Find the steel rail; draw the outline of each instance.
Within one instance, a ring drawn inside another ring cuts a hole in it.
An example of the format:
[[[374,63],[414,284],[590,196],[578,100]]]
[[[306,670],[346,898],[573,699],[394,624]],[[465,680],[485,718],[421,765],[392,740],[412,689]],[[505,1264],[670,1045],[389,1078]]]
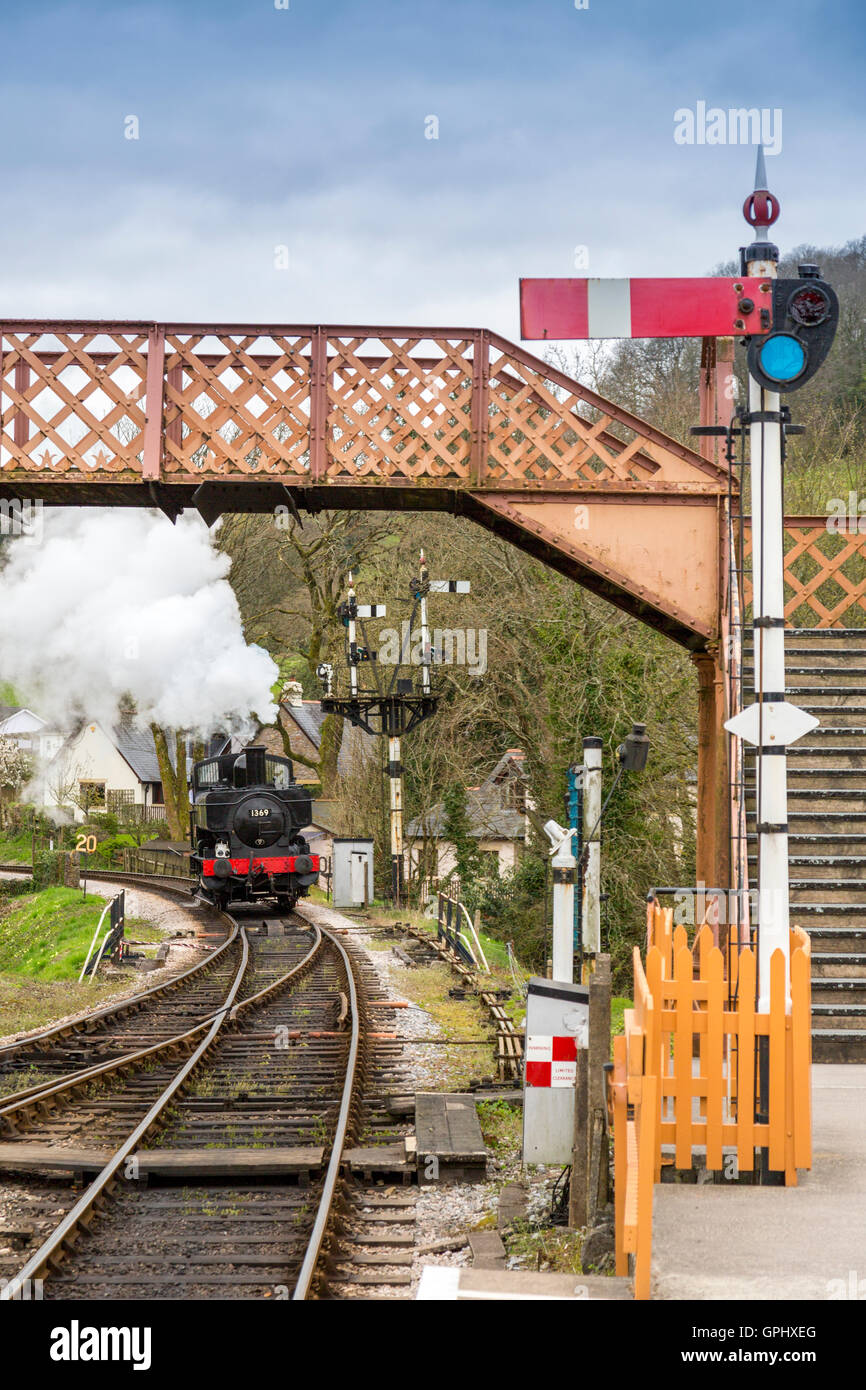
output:
[[[99,1199],[107,1190],[122,1164],[131,1156],[138,1145],[211,1046],[227,1018],[235,1018],[239,1012],[286,985],[290,980],[307,972],[321,947],[323,938],[321,930],[314,926],[315,938],[309,952],[284,975],[245,1000],[234,1002],[249,964],[250,954],[246,930],[241,927],[242,959],[225,1003],[211,1023],[209,1032],[132,1132],[51,1234],[17,1274],[0,1291],[0,1301],[13,1301],[29,1281],[40,1277],[52,1263],[58,1263],[64,1243],[92,1210]],[[165,1048],[175,1044],[187,1034],[156,1046]],[[207,1024],[201,1023],[190,1032],[196,1033]],[[338,943],[334,943],[345,959],[345,955]],[[350,976],[350,992],[354,991]]]
[[[316,1218],[308,1243],[306,1253],[292,1293],[292,1301],[305,1301],[310,1293],[331,1213],[331,1208],[337,1188],[343,1151],[348,1133],[360,1044],[360,1014],[352,960],[342,944],[329,932],[322,928],[323,933],[337,950],[345,965],[352,1022],[351,1040],[340,1108]]]

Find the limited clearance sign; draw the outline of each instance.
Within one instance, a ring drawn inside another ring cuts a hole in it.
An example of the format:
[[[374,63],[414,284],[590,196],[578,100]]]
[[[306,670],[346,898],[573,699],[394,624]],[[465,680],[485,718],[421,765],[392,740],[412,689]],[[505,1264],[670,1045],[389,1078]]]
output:
[[[768,280],[719,277],[701,278],[629,278],[619,279],[577,278],[520,280],[521,340],[545,340],[670,337],[717,337],[769,333],[772,317],[772,283]]]
[[[527,1087],[556,1088],[574,1087],[576,1074],[576,1038],[572,1035],[538,1035],[528,1034],[526,1044],[525,1083]]]

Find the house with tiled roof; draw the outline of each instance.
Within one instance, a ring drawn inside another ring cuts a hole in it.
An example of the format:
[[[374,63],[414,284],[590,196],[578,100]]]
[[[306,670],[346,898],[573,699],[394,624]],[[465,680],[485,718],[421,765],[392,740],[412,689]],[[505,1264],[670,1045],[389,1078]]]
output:
[[[300,683],[288,682],[286,692],[279,705],[279,717],[282,727],[287,731],[292,752],[316,762],[320,755],[322,727],[326,717],[319,700],[307,700],[302,697]],[[344,777],[360,761],[370,757],[374,752],[376,740],[364,731],[343,721],[342,740],[338,755],[337,765],[339,774]],[[271,725],[259,729],[253,741],[264,745],[269,752],[282,756],[285,750],[278,731]],[[317,771],[299,760],[294,763],[295,778],[299,783],[310,784],[319,782]]]
[[[75,820],[84,820],[87,810],[120,812],[123,807],[138,806],[144,819],[165,819],[164,797],[160,770],[151,729],[123,718],[117,725],[91,720],[78,725],[37,777],[39,800],[49,812],[60,807],[72,809]],[[227,740],[219,736],[208,749],[209,754],[221,751]],[[174,741],[169,738],[169,752],[174,764]],[[187,772],[192,760],[187,758]]]
[[[478,787],[466,787],[466,807],[470,835],[478,840],[480,853],[487,858],[490,867],[501,873],[515,866],[526,845],[530,827],[527,812],[528,802],[524,752],[520,749],[508,749]],[[444,804],[438,803],[423,815],[412,820],[406,828],[407,872],[413,877],[424,856],[425,847],[435,846],[436,877],[443,882],[453,873],[456,863],[455,847],[446,837]]]

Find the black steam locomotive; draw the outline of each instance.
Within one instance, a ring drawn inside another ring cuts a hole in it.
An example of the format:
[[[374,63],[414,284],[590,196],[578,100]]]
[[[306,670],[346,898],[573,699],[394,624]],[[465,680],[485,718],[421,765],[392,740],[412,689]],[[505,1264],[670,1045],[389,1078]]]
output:
[[[261,746],[251,746],[237,754],[225,754],[197,762],[192,769],[191,871],[198,876],[198,895],[222,908],[232,903],[275,898],[279,907],[290,910],[316,880],[320,865],[300,831],[311,823],[311,797],[294,779],[292,762],[270,754]]]

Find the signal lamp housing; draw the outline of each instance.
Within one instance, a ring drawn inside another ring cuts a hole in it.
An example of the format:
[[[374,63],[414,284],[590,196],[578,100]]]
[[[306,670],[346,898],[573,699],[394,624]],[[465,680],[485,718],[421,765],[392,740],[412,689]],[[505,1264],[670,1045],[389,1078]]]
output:
[[[748,339],[748,371],[765,389],[778,392],[795,390],[807,382],[824,362],[834,339],[839,317],[838,299],[833,289],[820,279],[818,267],[800,266],[800,279],[780,279],[773,282],[773,309],[771,330],[767,336],[754,335]]]

